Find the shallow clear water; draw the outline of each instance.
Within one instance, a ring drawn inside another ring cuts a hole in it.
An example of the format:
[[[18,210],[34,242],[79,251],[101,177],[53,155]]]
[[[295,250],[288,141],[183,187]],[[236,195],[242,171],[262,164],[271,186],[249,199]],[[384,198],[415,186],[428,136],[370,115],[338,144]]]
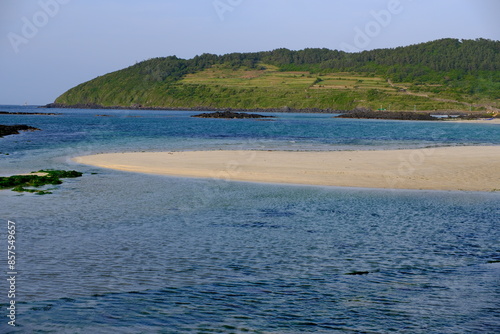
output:
[[[377,121],[336,120],[329,115],[279,114],[275,121],[231,121],[188,118],[191,113],[84,110],[62,110],[63,116],[0,116],[0,124],[30,124],[44,130],[0,139],[0,169],[3,174],[47,168],[77,169],[86,173],[82,178],[67,180],[50,195],[40,196],[0,191],[1,248],[6,249],[6,220],[16,220],[18,241],[18,327],[12,329],[4,318],[0,323],[0,332],[109,333],[295,333],[304,332],[327,333],[343,332],[374,333],[492,333],[500,331],[500,265],[498,193],[375,190],[244,183],[202,179],[187,179],[120,172],[76,165],[68,157],[95,152],[219,149],[291,149],[295,150],[382,149],[432,146],[500,144],[500,133],[495,126],[488,125]],[[6,256],[0,258],[0,272],[7,272]],[[0,294],[1,309],[7,307],[6,293]],[[23,107],[1,107],[0,110],[31,110]],[[1,279],[0,291],[8,291],[6,281]],[[105,113],[115,117],[95,117]]]

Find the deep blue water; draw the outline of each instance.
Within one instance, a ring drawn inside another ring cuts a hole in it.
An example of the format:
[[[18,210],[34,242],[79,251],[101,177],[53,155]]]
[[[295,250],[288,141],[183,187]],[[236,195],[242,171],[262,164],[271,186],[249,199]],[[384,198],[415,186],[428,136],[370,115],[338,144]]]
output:
[[[17,325],[14,329],[7,325],[7,282],[0,278],[0,333],[323,333],[500,333],[500,245],[498,193],[385,190],[243,183],[134,174],[83,166],[70,162],[73,156],[103,152],[223,149],[304,150],[381,149],[458,145],[500,145],[499,127],[490,125],[332,119],[330,115],[308,114],[277,114],[273,121],[195,119],[186,112],[82,110],[43,110],[26,107],[1,106],[0,111],[62,112],[60,116],[0,115],[0,124],[29,124],[43,130],[0,138],[0,174],[6,175],[46,168],[76,169],[86,173],[82,178],[67,180],[48,196],[0,191],[0,253],[7,253],[7,219],[17,223]],[[7,273],[6,256],[0,256],[0,273]]]

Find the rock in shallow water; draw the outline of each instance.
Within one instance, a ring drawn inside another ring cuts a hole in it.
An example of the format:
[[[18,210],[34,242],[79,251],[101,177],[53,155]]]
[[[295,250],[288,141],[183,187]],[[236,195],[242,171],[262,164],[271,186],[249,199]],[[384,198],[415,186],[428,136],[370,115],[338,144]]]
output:
[[[245,119],[266,118],[272,118],[275,116],[266,116],[257,114],[239,113],[228,111],[223,112],[205,113],[201,114],[192,116],[192,117],[203,118],[214,118],[233,119]]]
[[[19,134],[19,131],[37,131],[41,129],[26,125],[0,125],[0,138],[4,136],[16,134]]]

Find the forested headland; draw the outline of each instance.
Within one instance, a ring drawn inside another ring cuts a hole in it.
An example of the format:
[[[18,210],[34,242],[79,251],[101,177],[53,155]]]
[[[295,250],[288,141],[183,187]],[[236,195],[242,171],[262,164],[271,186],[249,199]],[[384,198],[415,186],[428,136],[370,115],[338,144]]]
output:
[[[334,50],[314,48],[294,51],[282,48],[271,51],[250,53],[234,53],[223,55],[203,54],[190,59],[181,59],[175,56],[145,60],[122,70],[104,75],[74,87],[57,98],[53,106],[93,106],[135,108],[223,109],[227,108],[244,110],[286,108],[293,110],[310,109],[348,110],[359,107],[388,110],[469,110],[494,111],[500,109],[500,42],[484,39],[471,40],[444,39],[410,46],[351,53]]]

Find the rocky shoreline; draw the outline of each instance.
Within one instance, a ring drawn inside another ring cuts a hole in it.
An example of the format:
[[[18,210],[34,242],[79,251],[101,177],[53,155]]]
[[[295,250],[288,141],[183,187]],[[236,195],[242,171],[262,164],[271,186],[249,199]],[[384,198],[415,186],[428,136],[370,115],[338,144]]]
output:
[[[366,119],[378,119],[401,120],[417,120],[436,121],[441,118],[433,117],[430,113],[404,112],[376,111],[353,111],[335,117],[338,118],[343,118]]]
[[[197,111],[201,112],[205,111],[212,112],[261,112],[284,113],[345,113],[349,111],[345,110],[325,109],[315,108],[297,109],[288,107],[274,108],[252,108],[247,109],[241,108],[225,108],[203,107],[204,106],[186,108],[180,107],[145,107],[141,105],[123,106],[104,106],[97,104],[79,104],[69,105],[57,103],[51,103],[44,106],[40,106],[39,108],[48,108],[77,109],[93,109],[116,110],[137,110],[180,111]]]
[[[497,118],[500,116],[496,114],[490,114],[482,112],[465,113],[463,112],[422,112],[400,111],[373,111],[369,109],[358,108],[335,117],[336,118],[366,119],[399,120],[406,120],[437,121],[462,120],[476,120],[493,118]]]

